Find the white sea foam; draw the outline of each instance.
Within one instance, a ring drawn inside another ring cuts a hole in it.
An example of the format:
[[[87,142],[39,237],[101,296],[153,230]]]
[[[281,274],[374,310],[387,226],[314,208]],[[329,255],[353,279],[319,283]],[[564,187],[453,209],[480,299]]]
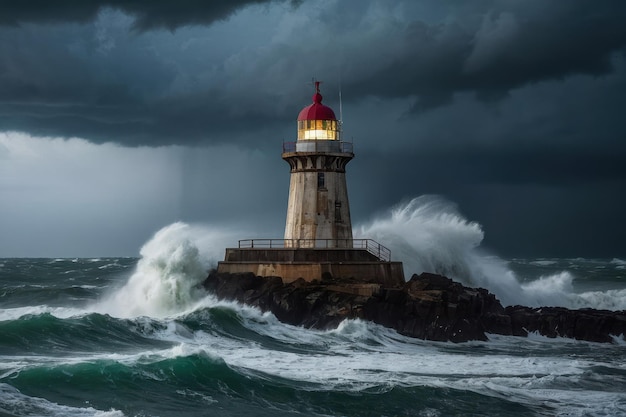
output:
[[[626,260],[623,260],[618,258],[614,258],[609,262],[612,264],[620,266],[626,266]]]
[[[437,196],[421,196],[393,208],[390,212],[366,225],[361,225],[354,233],[360,237],[372,238],[388,246],[391,250],[394,258],[403,262],[407,279],[412,273],[431,272],[441,274],[463,282],[467,285],[485,287],[495,293],[504,304],[516,304],[530,301],[526,299],[520,300],[521,287],[513,272],[507,267],[505,262],[494,256],[489,256],[479,248],[484,236],[482,228],[478,223],[469,221],[459,214],[455,205]]]
[[[334,331],[313,331],[301,329],[292,333],[294,343],[305,341],[312,348],[302,353],[281,351],[279,355],[268,348],[248,340],[227,340],[199,331],[185,343],[194,344],[218,355],[229,365],[241,370],[246,369],[291,380],[316,384],[316,389],[335,390],[391,389],[398,386],[426,386],[459,390],[468,390],[525,404],[535,404],[540,408],[549,402],[555,414],[574,415],[593,414],[599,410],[610,415],[619,409],[626,396],[620,393],[579,390],[574,393],[566,387],[579,384],[594,366],[614,366],[614,364],[563,355],[559,349],[553,349],[555,340],[546,338],[516,338],[499,336],[489,342],[474,342],[475,350],[444,343],[427,342],[402,336],[389,329],[357,320],[346,321]],[[594,345],[594,349],[605,349],[607,361],[611,361],[611,351],[620,347],[609,345]],[[588,343],[563,339],[558,342],[566,346]],[[247,323],[249,329],[257,331],[268,324]],[[510,353],[513,345],[515,352],[527,350],[529,355]],[[548,348],[554,350],[554,356],[545,353]],[[308,333],[304,340],[299,332]],[[291,326],[281,325],[291,331]],[[289,332],[282,332],[281,339]],[[533,352],[545,352],[538,356]]]
[[[54,403],[42,398],[26,396],[13,387],[7,384],[0,383],[0,414],[28,416],[60,416],[64,417],[68,416],[73,417],[124,417],[124,413],[118,410],[111,410],[107,411],[97,410],[91,407],[80,408],[61,405]]]
[[[592,291],[577,294],[571,294],[569,297],[571,306],[574,308],[593,308],[609,310],[626,310],[626,289],[620,289],[622,290]]]
[[[389,247],[395,260],[401,260],[404,264],[405,274],[408,279],[413,273],[430,272],[445,275],[470,286],[477,286],[486,288],[496,295],[504,305],[522,304],[532,306],[539,306],[543,305],[573,307],[619,308],[625,304],[623,294],[611,291],[578,295],[574,293],[572,283],[575,277],[568,271],[562,271],[551,275],[539,277],[532,281],[522,284],[515,274],[502,259],[487,253],[480,247],[484,234],[480,224],[465,219],[458,211],[455,205],[437,196],[420,196],[393,208],[386,214],[368,223],[355,228],[355,235],[364,238],[372,238]],[[541,260],[534,263],[540,266],[549,266],[555,264],[555,260]],[[615,259],[611,262],[619,266],[621,260]]]
[[[537,279],[521,285],[525,297],[532,299],[535,305],[554,305],[565,306],[569,304],[569,298],[573,293],[573,277],[567,270],[559,273],[547,276],[541,276]]]
[[[202,299],[206,294],[199,286],[206,277],[209,268],[223,251],[224,246],[232,232],[226,233],[220,230],[199,226],[192,226],[178,222],[161,229],[140,250],[141,257],[135,271],[124,286],[105,298],[94,307],[96,311],[119,317],[135,317],[139,316],[164,317],[181,313],[188,310]]]
[[[387,328],[359,320],[344,321],[337,329],[328,331],[309,330],[280,323],[273,315],[232,302],[218,301],[210,296],[198,301],[196,314],[209,313],[216,308],[231,309],[248,330],[279,342],[266,344],[255,338],[239,337],[226,337],[220,332],[214,332],[207,326],[193,331],[182,324],[179,316],[160,319],[144,317],[134,319],[138,324],[156,329],[149,337],[176,344],[169,348],[125,353],[97,352],[70,358],[25,356],[12,358],[18,362],[40,361],[47,366],[62,363],[77,363],[107,360],[128,365],[155,363],[168,359],[198,355],[224,362],[238,372],[269,375],[314,385],[316,390],[360,391],[371,388],[381,391],[396,387],[423,386],[474,392],[528,405],[549,403],[555,414],[572,415],[595,414],[600,411],[612,416],[626,397],[623,393],[580,390],[573,391],[566,387],[575,386],[596,366],[620,366],[621,360],[611,352],[621,346],[593,344],[594,355],[575,356],[562,354],[562,349],[554,348],[555,340],[542,337],[521,338],[494,336],[491,341],[460,345],[422,341],[403,336]],[[102,412],[90,409],[70,409],[66,415],[92,416]],[[566,348],[571,345],[587,344],[569,339],[559,339],[556,343]],[[299,349],[275,349],[281,345],[304,346]],[[54,411],[55,404],[43,404]],[[56,411],[50,415],[64,415]]]
[[[610,262],[610,264],[615,265],[615,269],[621,270],[625,270],[626,268],[626,261],[621,259],[615,258],[613,258]]]
[[[357,339],[365,337],[369,337],[372,333],[371,328],[369,327],[367,322],[357,319],[355,320],[343,320],[336,329],[330,330],[329,333],[334,334],[351,337]]]
[[[541,260],[538,260],[530,262],[530,264],[531,264],[539,266],[549,266],[554,265],[558,262],[554,260],[539,259]]]
[[[50,314],[58,318],[63,318],[61,319],[84,315],[86,312],[84,309],[67,307],[52,307],[45,305],[37,305],[35,306],[28,306],[12,308],[0,309],[0,321],[7,321],[16,320],[26,316],[33,315]]]
[[[200,331],[195,332],[192,339],[188,339],[179,351],[184,355],[194,353],[199,349],[218,356],[229,365],[243,372],[248,369],[256,374],[260,372],[289,380],[314,384],[318,390],[336,390],[391,389],[398,386],[425,386],[475,391],[483,395],[500,396],[526,404],[529,398],[534,398],[538,401],[545,401],[544,391],[553,384],[555,378],[571,378],[574,383],[585,374],[588,368],[595,365],[593,361],[575,359],[565,356],[527,357],[501,353],[495,354],[489,350],[486,343],[477,343],[478,348],[474,353],[466,348],[456,350],[448,344],[427,342],[403,337],[388,329],[362,322],[354,321],[343,324],[336,332],[308,331],[307,344],[312,347],[305,352],[281,351],[277,352],[246,339],[226,339]],[[531,344],[531,349],[537,349],[536,344],[552,344],[553,340],[539,341],[507,338],[501,341],[510,351],[511,343]],[[563,407],[572,401],[572,393],[567,390],[553,390],[552,395],[560,397],[554,406]],[[615,394],[608,393],[605,399],[615,399]],[[295,335],[293,340],[302,342],[299,335]],[[373,343],[379,339],[385,343]]]
[[[115,262],[107,264],[98,267],[98,269],[106,269],[114,267],[119,267],[120,265],[119,263]]]

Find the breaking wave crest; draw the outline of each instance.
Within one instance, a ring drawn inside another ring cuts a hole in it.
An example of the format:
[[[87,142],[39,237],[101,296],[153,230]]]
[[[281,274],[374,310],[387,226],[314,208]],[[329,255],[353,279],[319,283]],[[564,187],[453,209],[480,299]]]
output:
[[[568,271],[561,271],[551,275],[541,276],[529,282],[522,283],[504,260],[488,253],[480,247],[485,234],[480,224],[468,220],[459,213],[456,205],[438,196],[425,195],[396,206],[384,215],[355,229],[355,234],[360,237],[375,239],[389,247],[395,260],[403,261],[406,278],[410,277],[413,273],[430,272],[447,276],[470,286],[477,286],[486,288],[496,295],[504,305],[522,304],[532,306],[563,306],[573,308],[587,307],[613,309],[625,309],[626,305],[622,291],[574,294],[572,284],[575,277]]]
[[[135,317],[139,316],[164,317],[193,309],[206,295],[200,284],[206,278],[209,268],[214,265],[233,232],[228,232],[218,229],[178,222],[162,228],[140,250],[141,257],[135,271],[124,286],[103,299],[96,307],[96,311],[118,317]]]
[[[613,289],[615,290],[599,291],[590,291],[570,296],[570,304],[572,308],[581,308],[590,307],[608,310],[626,310],[626,290],[621,290]]]

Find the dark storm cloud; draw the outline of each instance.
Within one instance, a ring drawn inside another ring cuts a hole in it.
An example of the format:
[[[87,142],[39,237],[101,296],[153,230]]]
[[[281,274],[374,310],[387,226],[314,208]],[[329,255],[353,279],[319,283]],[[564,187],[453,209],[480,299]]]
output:
[[[611,74],[613,55],[623,53],[626,42],[626,3],[619,0],[593,3],[586,1],[548,2],[538,0],[522,2],[495,1],[453,2],[444,7],[437,2],[318,2],[281,9],[282,16],[267,23],[254,12],[239,14],[236,28],[223,32],[212,32],[210,23],[267,1],[131,2],[115,1],[3,2],[0,22],[10,25],[25,24],[19,30],[9,26],[0,29],[0,127],[4,130],[20,130],[42,135],[80,136],[96,142],[115,141],[126,145],[181,143],[191,144],[229,141],[263,122],[266,127],[278,127],[293,119],[293,111],[308,101],[305,82],[311,75],[326,76],[325,95],[337,89],[338,79],[342,78],[345,99],[354,104],[367,97],[411,99],[395,117],[406,116],[406,112],[449,106],[456,94],[468,92],[485,101],[501,100],[514,89],[544,81],[565,79],[576,74]],[[163,35],[157,30],[133,35],[133,28],[170,28],[199,24],[210,25],[191,32]],[[188,49],[183,37],[200,39],[195,48]],[[163,50],[163,43],[178,43],[169,50]],[[67,26],[62,22],[80,22],[84,25]],[[107,9],[118,10],[118,14],[103,14]],[[265,24],[257,33],[247,33]]]
[[[217,20],[224,19],[243,7],[255,4],[270,3],[277,0],[182,0],[177,1],[165,0],[86,0],[22,0],[18,1],[4,0],[0,3],[0,24],[17,26],[23,23],[50,23],[73,22],[85,23],[94,20],[101,10],[107,8],[119,10],[131,15],[135,18],[134,27],[140,30],[159,28],[175,29],[179,26],[209,24]],[[296,0],[290,3],[297,4]]]
[[[361,80],[357,89],[382,96],[403,97],[413,94],[417,97],[413,110],[421,110],[449,103],[456,92],[474,91],[480,99],[500,99],[514,88],[546,80],[562,79],[574,74],[602,75],[612,71],[611,57],[615,53],[623,53],[626,46],[626,3],[618,1],[593,2],[584,1],[551,2],[537,1],[513,2],[500,1],[476,3],[481,7],[473,10],[468,6],[457,10],[458,14],[444,22],[429,24],[417,19],[410,22],[395,39],[396,44],[389,49],[397,51],[384,67]],[[390,54],[381,49],[370,51],[375,58]]]

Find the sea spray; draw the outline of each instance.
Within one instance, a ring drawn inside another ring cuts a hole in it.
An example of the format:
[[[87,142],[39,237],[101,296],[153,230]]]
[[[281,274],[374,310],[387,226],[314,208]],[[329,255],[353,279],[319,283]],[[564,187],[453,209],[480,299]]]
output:
[[[394,207],[383,216],[376,219],[369,224],[360,226],[354,233],[360,237],[375,239],[390,247],[395,258],[403,261],[406,275],[416,272],[426,271],[457,276],[469,276],[470,269],[466,260],[467,254],[479,245],[483,238],[483,231],[478,223],[467,221],[458,214],[454,205],[437,196],[421,196]]]
[[[531,306],[563,306],[573,308],[589,307],[618,309],[625,307],[626,303],[619,298],[622,294],[613,294],[600,292],[579,294],[574,294],[572,283],[575,277],[568,271],[562,271],[522,283],[504,260],[491,254],[479,247],[485,235],[480,224],[468,220],[459,213],[456,205],[439,196],[424,195],[393,207],[388,213],[355,229],[355,235],[364,238],[372,238],[389,247],[394,259],[403,262],[407,279],[414,273],[429,272],[444,275],[470,286],[484,287],[494,293],[504,305],[521,304]]]
[[[226,244],[229,244],[230,233],[219,229],[196,225],[192,226],[178,222],[162,228],[140,250],[141,257],[135,271],[126,284],[104,299],[96,306],[95,310],[118,317],[135,317],[140,316],[163,317],[189,310],[207,294],[199,285],[205,279],[209,268],[214,265]]]
[[[525,298],[534,300],[534,305],[571,306],[572,297],[574,296],[572,283],[574,277],[567,270],[562,272],[547,276],[541,276],[537,279],[521,285]]]
[[[615,290],[597,291],[590,291],[578,294],[570,294],[568,298],[570,308],[587,308],[589,307],[599,309],[618,311],[626,310],[626,289],[613,289]]]
[[[455,205],[438,196],[425,195],[412,199],[406,203],[395,206],[385,216],[377,218],[369,224],[360,226],[354,233],[360,237],[372,238],[390,247],[394,259],[404,262],[405,276],[410,277],[413,273],[430,272],[447,276],[471,286],[481,286],[489,289],[497,295],[504,304],[515,304],[520,291],[520,285],[512,271],[507,268],[505,262],[494,256],[487,256],[478,249],[483,239],[484,233],[480,224],[469,221],[460,215]]]
[[[626,269],[626,261],[621,259],[615,258],[613,258],[610,263],[617,266],[615,267],[618,269]]]

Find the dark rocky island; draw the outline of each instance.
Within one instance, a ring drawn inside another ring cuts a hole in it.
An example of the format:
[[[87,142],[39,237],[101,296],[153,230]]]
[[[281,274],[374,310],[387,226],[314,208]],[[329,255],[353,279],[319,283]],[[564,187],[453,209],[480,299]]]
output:
[[[289,324],[319,329],[335,328],[344,319],[363,319],[394,329],[404,335],[427,340],[461,342],[476,340],[487,340],[487,333],[504,335],[527,336],[530,331],[549,337],[563,337],[596,342],[612,342],[615,336],[626,335],[626,311],[619,312],[590,309],[571,310],[559,307],[532,308],[523,306],[503,307],[493,294],[482,288],[469,288],[443,276],[427,273],[413,276],[403,287],[388,288],[379,284],[363,283],[348,279],[339,280],[328,276],[320,281],[307,282],[302,279],[286,284],[278,277],[261,277],[251,273],[228,274],[212,271],[204,283],[204,287],[221,299],[235,300],[271,312],[281,321]]]

